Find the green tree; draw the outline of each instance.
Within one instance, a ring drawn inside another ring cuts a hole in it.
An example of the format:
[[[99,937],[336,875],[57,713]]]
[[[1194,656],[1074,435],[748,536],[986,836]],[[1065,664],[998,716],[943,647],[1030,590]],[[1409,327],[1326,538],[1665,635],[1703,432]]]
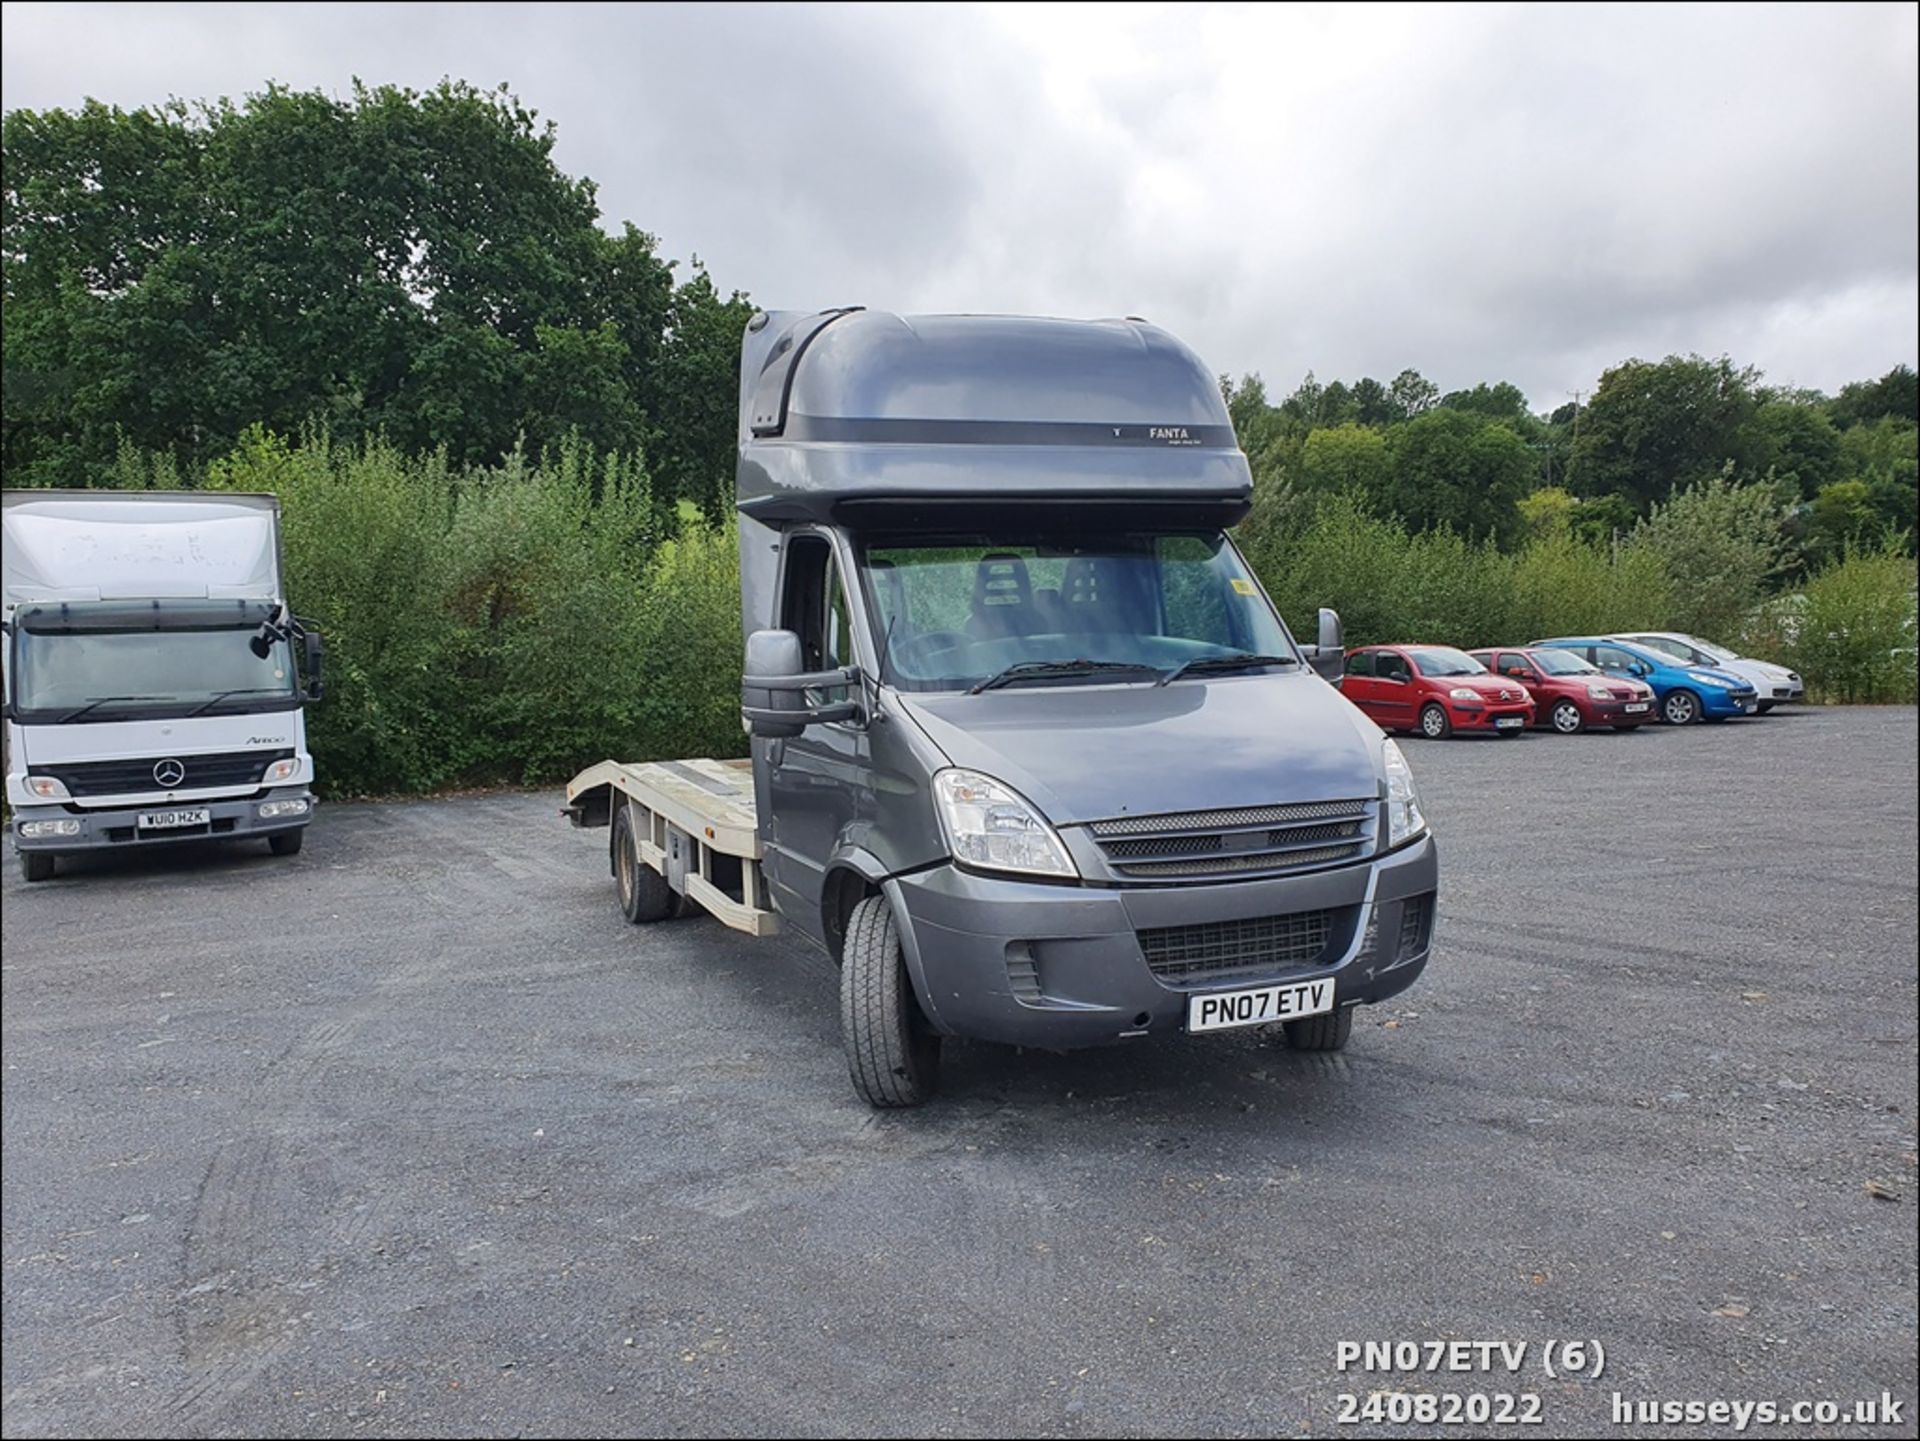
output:
[[[1417,530],[1446,526],[1466,536],[1489,537],[1505,545],[1520,532],[1519,502],[1533,487],[1536,471],[1533,454],[1510,428],[1458,410],[1434,409],[1391,429],[1386,436],[1393,471],[1381,495],[1381,505]]]
[[[1426,413],[1438,403],[1440,393],[1437,386],[1427,380],[1416,370],[1410,368],[1401,371],[1388,388],[1388,407],[1395,420],[1410,420]]]
[[[1843,428],[1887,418],[1911,422],[1920,421],[1920,375],[1911,367],[1901,363],[1877,380],[1856,382],[1844,386],[1830,407],[1833,423]]]
[[[1439,402],[1442,407],[1464,411],[1507,423],[1518,433],[1524,434],[1533,419],[1524,393],[1509,381],[1490,385],[1482,382],[1471,389],[1447,393]]]
[[[711,523],[720,524],[731,509],[738,434],[736,399],[741,338],[754,306],[738,291],[723,298],[696,257],[692,277],[673,291],[666,332],[653,386],[654,398],[648,446],[652,467],[670,493],[695,501]]]
[[[1752,463],[1756,475],[1770,476],[1808,500],[1840,475],[1842,464],[1839,433],[1818,405],[1770,399],[1758,406],[1752,418]]]
[[[1669,497],[1678,487],[1719,474],[1730,460],[1744,471],[1754,449],[1749,427],[1755,408],[1755,372],[1734,367],[1729,359],[1671,356],[1657,364],[1632,359],[1607,371],[1581,414],[1570,479],[1571,487],[1584,494],[1612,493],[1627,497],[1640,509]]]
[[[1770,581],[1781,570],[1786,559],[1778,492],[1769,485],[1740,485],[1725,473],[1680,489],[1668,502],[1656,502],[1634,531],[1628,544],[1657,558],[1669,586],[1673,627],[1712,638],[1735,637],[1764,598]]]
[[[1393,470],[1386,440],[1379,431],[1350,423],[1312,431],[1306,438],[1300,468],[1301,487],[1319,493],[1356,491],[1375,501],[1385,497]]]

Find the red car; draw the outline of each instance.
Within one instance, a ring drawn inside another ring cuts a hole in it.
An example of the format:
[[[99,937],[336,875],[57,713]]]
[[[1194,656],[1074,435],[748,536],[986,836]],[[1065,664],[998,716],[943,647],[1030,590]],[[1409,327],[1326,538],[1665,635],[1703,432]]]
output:
[[[1594,725],[1630,730],[1655,717],[1652,687],[1624,676],[1602,672],[1582,658],[1567,651],[1551,648],[1515,648],[1473,650],[1472,657],[1502,678],[1523,684],[1536,704],[1540,724],[1568,736]]]
[[[1490,674],[1481,663],[1460,650],[1438,646],[1365,646],[1347,652],[1341,688],[1345,696],[1385,730],[1416,731],[1432,740],[1447,736],[1457,729],[1489,731],[1505,736],[1518,735],[1533,723],[1536,709],[1525,687]]]

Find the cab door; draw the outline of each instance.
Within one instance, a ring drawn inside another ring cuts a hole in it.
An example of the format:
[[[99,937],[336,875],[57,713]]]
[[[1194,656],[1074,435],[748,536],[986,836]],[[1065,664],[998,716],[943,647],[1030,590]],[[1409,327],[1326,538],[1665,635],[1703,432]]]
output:
[[[766,848],[762,866],[780,911],[805,933],[822,940],[821,902],[826,866],[852,824],[871,810],[871,754],[865,721],[814,723],[796,737],[755,742],[756,764],[766,766],[767,784],[755,790],[770,812],[760,820]],[[778,626],[798,634],[806,671],[828,670],[856,663],[853,618],[840,561],[831,537],[822,531],[789,532],[782,551]]]

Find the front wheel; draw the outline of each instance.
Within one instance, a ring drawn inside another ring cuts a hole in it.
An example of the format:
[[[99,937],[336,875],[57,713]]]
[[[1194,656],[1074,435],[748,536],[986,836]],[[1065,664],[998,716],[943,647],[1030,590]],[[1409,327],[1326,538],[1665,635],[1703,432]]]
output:
[[[55,875],[56,864],[54,856],[50,854],[24,851],[19,853],[19,858],[22,876],[26,882],[35,883],[50,879]]]
[[[281,857],[292,856],[300,853],[303,845],[305,830],[301,829],[271,835],[268,839],[272,855]]]
[[[941,1042],[922,1014],[907,973],[895,920],[886,898],[871,895],[855,906],[848,919],[841,966],[841,1010],[843,1043],[854,1088],[875,1108],[900,1108],[922,1105],[937,1089]]]
[[[1444,708],[1436,703],[1430,703],[1421,710],[1419,719],[1421,734],[1428,739],[1443,739],[1450,735],[1452,728],[1451,722]]]
[[[1284,1031],[1288,1047],[1297,1050],[1323,1052],[1342,1050],[1349,1040],[1355,1006],[1343,1006],[1332,1012],[1284,1023]]]
[[[1563,699],[1555,704],[1550,715],[1551,724],[1556,731],[1563,735],[1578,734],[1584,727],[1584,720],[1578,706],[1573,701]]]
[[[1690,691],[1681,689],[1669,692],[1662,705],[1662,715],[1669,724],[1684,726],[1700,720],[1701,708],[1698,697]]]

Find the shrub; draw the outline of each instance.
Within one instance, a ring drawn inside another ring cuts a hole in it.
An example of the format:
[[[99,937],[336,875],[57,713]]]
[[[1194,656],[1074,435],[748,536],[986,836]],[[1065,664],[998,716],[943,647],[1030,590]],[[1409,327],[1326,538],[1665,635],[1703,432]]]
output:
[[[1812,698],[1833,702],[1912,702],[1916,699],[1915,610],[1916,565],[1901,541],[1890,541],[1875,550],[1847,549],[1843,556],[1811,577],[1789,621],[1791,661],[1801,673]]]

